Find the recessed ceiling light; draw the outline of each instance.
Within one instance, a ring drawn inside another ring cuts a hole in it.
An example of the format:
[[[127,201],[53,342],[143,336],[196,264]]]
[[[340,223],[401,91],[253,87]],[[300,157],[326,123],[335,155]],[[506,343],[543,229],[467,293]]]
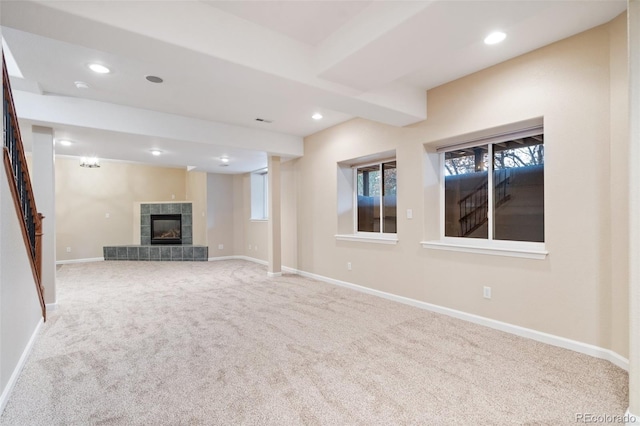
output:
[[[154,149],[149,152],[153,153],[151,154],[155,156],[160,156],[162,153],[162,151],[155,149]]]
[[[91,63],[90,65],[89,63],[89,68],[96,73],[101,74],[107,74],[111,72],[111,70],[107,67],[103,65],[95,63]]]
[[[146,80],[153,83],[162,83],[163,81],[163,79],[157,76],[149,75],[145,77]]]
[[[228,163],[230,161],[228,157],[224,156],[222,156],[221,158],[220,156],[220,161],[222,161],[224,163]]]
[[[496,44],[501,42],[506,39],[506,34],[503,32],[497,31],[490,34],[484,39],[484,43],[488,45],[491,45]]]
[[[81,81],[75,81],[74,83],[77,88],[80,89],[88,89],[89,87],[90,86],[86,83]]]
[[[315,120],[319,120],[323,118],[322,114],[318,113],[314,113],[312,116],[313,119]]]
[[[68,146],[72,145],[72,142],[68,140],[59,140],[58,142],[63,146]]]

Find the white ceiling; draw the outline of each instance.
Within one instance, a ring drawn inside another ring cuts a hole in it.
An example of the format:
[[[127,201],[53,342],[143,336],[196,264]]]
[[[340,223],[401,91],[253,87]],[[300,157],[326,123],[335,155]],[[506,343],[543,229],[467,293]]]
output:
[[[401,127],[427,118],[425,90],[474,72],[611,20],[626,9],[626,0],[492,1],[43,1],[0,2],[2,33],[24,78],[11,77],[19,113],[25,125],[38,124],[53,127],[58,138],[65,137],[77,142],[63,152],[68,155],[96,155],[106,158],[175,166],[195,165],[200,171],[235,173],[264,168],[268,152],[290,159],[302,155],[302,137],[357,116]],[[505,43],[486,47],[481,39],[496,28],[508,33]],[[89,62],[104,63],[114,71],[108,75],[96,75],[86,68]],[[221,154],[232,157],[231,165],[221,170],[218,158]],[[143,77],[154,74],[165,79],[163,84],[148,83]],[[164,151],[162,157],[148,157],[153,146]],[[76,89],[74,81],[88,82],[90,89]],[[115,117],[131,117],[120,128]],[[325,116],[319,122],[310,118],[315,111]],[[135,126],[137,117],[144,117],[145,126]],[[42,104],[56,111],[43,112]],[[265,118],[273,123],[258,122],[254,119]]]
[[[304,43],[314,46],[318,45],[345,24],[369,6],[373,0],[340,1],[218,1],[202,0],[205,4],[254,23]]]

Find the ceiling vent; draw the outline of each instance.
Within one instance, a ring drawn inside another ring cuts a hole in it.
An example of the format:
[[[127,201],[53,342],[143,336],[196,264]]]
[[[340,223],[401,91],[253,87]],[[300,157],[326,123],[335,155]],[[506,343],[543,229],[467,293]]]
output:
[[[163,81],[163,79],[157,76],[149,75],[145,77],[146,80],[153,83],[162,83]]]
[[[260,118],[256,118],[255,121],[257,121],[267,123],[273,123],[273,120],[271,120]]]

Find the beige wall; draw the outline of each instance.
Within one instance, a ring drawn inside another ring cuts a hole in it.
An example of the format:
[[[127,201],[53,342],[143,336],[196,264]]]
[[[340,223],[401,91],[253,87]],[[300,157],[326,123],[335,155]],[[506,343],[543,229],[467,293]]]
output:
[[[428,120],[403,130],[358,118],[305,138],[305,156],[295,162],[298,203],[282,202],[290,209],[297,205],[297,268],[302,270],[615,350],[627,357],[626,328],[625,273],[624,260],[612,259],[613,251],[625,257],[624,192],[625,173],[624,148],[614,153],[611,148],[625,145],[623,120],[612,116],[625,113],[624,91],[624,16],[613,22],[428,91]],[[425,155],[425,146],[430,149],[441,140],[538,117],[544,117],[546,162],[545,169],[545,204],[546,246],[550,254],[544,261],[422,249],[419,241],[438,237],[439,220],[439,189],[436,179],[437,157]],[[390,245],[337,241],[337,162],[396,149],[398,165],[398,245]],[[482,286],[492,286],[492,300],[482,298]],[[413,209],[413,219],[406,219],[406,210]],[[346,262],[352,262],[353,270],[347,271]],[[612,218],[622,221],[612,226]],[[294,191],[283,191],[284,198]]]
[[[233,208],[233,254],[252,258],[264,261],[268,261],[268,222],[260,220],[251,220],[251,173],[232,176]],[[280,164],[281,182],[281,251],[282,265],[294,268],[298,265],[297,259],[298,217],[297,203],[299,190],[297,160],[285,160]]]
[[[190,171],[186,173],[186,201],[192,201],[192,219],[193,245],[207,245],[207,238],[208,234],[207,227],[207,172]]]
[[[212,258],[234,255],[234,175],[214,174],[207,174],[207,211],[208,215],[207,220],[207,237],[209,244],[209,257]],[[218,247],[222,245],[222,250]]]
[[[267,262],[268,258],[267,243],[268,245],[268,222],[263,220],[251,220],[251,174],[247,173],[236,177],[234,183],[234,187],[237,192],[237,197],[234,202],[234,217],[236,221],[240,221],[242,227],[241,238],[236,238],[236,255],[242,255]]]
[[[24,243],[19,221],[13,202],[4,168],[4,163],[0,160],[0,395],[2,395],[24,352],[41,318],[41,309],[31,268],[28,258],[27,249]],[[0,412],[2,407],[4,401],[0,400]]]
[[[611,121],[610,152],[610,195],[611,243],[611,320],[610,324],[611,334],[611,349],[620,354],[627,354],[629,341],[628,270],[629,266],[628,257],[629,212],[628,191],[629,168],[628,163],[629,154],[628,89],[628,76],[626,15],[623,15],[613,21],[609,27],[610,41],[610,117]]]
[[[281,231],[282,265],[296,269],[297,265],[297,251],[298,247],[297,242],[298,237],[297,233],[298,213],[296,200],[298,196],[297,167],[296,167],[298,159],[281,162]]]
[[[112,245],[139,244],[139,241],[134,242],[132,233],[134,217],[133,212],[135,202],[185,201],[186,173],[184,169],[165,168],[111,161],[101,161],[101,168],[89,169],[80,167],[76,158],[56,157],[56,216],[57,226],[56,257],[57,261],[103,257],[103,246]],[[71,247],[71,253],[66,253],[66,247]]]
[[[245,175],[233,175],[233,233],[234,249],[233,251],[234,255],[244,255],[246,250],[244,240],[245,230],[247,222],[245,221],[244,212],[245,194],[244,189]]]

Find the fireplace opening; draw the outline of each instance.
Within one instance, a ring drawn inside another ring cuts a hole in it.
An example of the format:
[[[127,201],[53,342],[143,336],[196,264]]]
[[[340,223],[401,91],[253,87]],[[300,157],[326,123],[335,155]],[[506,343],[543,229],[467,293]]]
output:
[[[150,215],[151,227],[151,244],[182,244],[181,231],[181,214],[166,214],[162,215]]]

